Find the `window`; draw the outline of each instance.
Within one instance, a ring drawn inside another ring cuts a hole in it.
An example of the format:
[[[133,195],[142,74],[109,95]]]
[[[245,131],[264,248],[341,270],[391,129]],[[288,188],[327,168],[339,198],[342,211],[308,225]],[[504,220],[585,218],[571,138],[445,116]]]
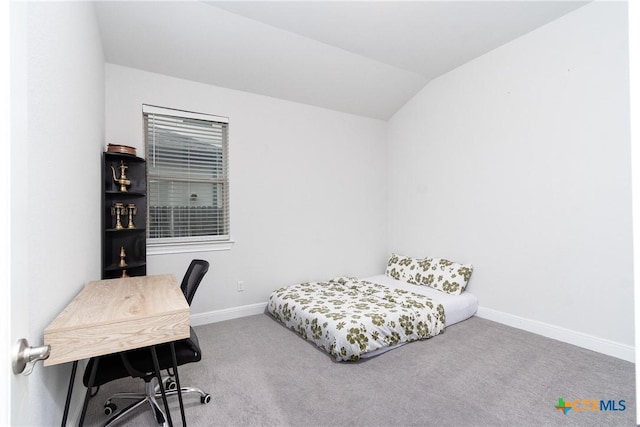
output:
[[[148,208],[147,245],[149,254],[160,253],[187,252],[202,250],[227,249],[230,242],[229,219],[229,199],[227,154],[228,150],[228,118],[143,105],[145,136],[145,149],[147,161],[147,184]]]

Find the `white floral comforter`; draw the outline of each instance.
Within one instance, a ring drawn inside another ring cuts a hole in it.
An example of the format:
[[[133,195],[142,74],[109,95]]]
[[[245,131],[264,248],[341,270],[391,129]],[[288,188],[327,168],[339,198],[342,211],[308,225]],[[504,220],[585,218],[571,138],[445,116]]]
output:
[[[435,303],[428,297],[406,291],[395,289],[350,277],[342,277],[326,282],[309,282],[278,289],[269,296],[268,309],[273,317],[328,353],[337,361],[356,361],[367,353],[399,344],[432,337],[444,333],[445,315],[443,305]]]

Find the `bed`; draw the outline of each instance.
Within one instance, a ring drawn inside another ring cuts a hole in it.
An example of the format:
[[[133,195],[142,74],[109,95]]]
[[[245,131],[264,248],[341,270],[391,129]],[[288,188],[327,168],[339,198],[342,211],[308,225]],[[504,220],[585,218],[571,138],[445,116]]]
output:
[[[385,274],[360,279],[355,277],[338,277],[324,282],[307,282],[277,289],[270,294],[267,311],[278,321],[327,353],[336,361],[354,361],[375,356],[413,341],[427,339],[443,333],[446,327],[464,320],[474,315],[478,306],[478,299],[472,294],[464,291],[472,270],[471,266],[433,258],[415,259],[392,254]],[[463,280],[459,271],[465,272]]]

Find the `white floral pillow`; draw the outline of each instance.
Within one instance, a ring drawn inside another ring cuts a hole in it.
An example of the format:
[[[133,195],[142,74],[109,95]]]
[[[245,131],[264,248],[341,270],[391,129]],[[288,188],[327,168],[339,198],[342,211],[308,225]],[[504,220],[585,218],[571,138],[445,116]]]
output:
[[[400,280],[417,285],[425,285],[450,294],[459,295],[465,290],[473,270],[473,266],[469,264],[465,265],[460,264],[441,258],[426,258],[420,259],[394,254],[392,254],[388,262],[386,271],[386,275],[395,279]]]
[[[410,257],[394,254],[392,254],[388,262],[386,271],[386,275],[394,279],[403,281],[408,283],[417,284],[415,277],[417,273],[420,273],[419,267],[417,263],[418,260]]]

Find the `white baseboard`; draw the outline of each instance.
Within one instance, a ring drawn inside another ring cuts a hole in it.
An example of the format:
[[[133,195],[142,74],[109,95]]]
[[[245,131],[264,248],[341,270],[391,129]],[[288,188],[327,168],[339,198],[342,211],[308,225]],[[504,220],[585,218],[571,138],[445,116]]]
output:
[[[259,303],[231,308],[218,310],[197,314],[191,315],[191,325],[195,326],[218,322],[248,316],[264,313],[267,305],[266,301],[265,303]]]
[[[538,321],[525,318],[483,307],[479,307],[476,316],[557,340],[584,348],[635,363],[635,347],[608,340]],[[191,315],[191,324],[195,326],[218,322],[253,315],[264,313],[268,303],[258,303],[253,304]]]
[[[611,356],[631,362],[635,364],[635,347],[608,340],[549,324],[517,316],[488,308],[479,307],[476,316],[530,332]]]

